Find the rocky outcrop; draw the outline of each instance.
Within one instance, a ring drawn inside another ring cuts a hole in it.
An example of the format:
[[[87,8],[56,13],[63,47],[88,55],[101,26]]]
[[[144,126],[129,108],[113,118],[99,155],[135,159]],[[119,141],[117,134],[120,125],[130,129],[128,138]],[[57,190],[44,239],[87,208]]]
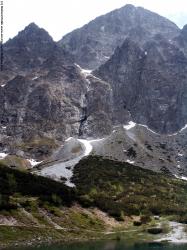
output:
[[[131,37],[135,41],[142,45],[143,44],[150,39],[155,35],[159,33],[168,39],[171,39],[179,34],[180,30],[175,24],[165,18],[158,15],[157,14],[139,7],[135,7],[132,5],[126,5],[126,6],[99,17],[87,24],[81,28],[74,31],[64,36],[59,42],[60,45],[70,51],[74,57],[76,62],[84,68],[94,69],[107,61],[111,56],[116,48],[122,44],[127,37]]]

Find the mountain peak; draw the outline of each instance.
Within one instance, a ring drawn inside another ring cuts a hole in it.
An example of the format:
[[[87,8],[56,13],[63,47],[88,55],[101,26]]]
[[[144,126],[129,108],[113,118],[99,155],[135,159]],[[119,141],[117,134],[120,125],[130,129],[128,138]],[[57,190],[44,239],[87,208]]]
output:
[[[130,9],[128,10],[132,9],[135,9],[136,7],[134,5],[130,4],[126,4],[125,6],[120,9]]]
[[[123,7],[112,11],[95,19],[82,27],[70,33],[63,37],[59,44],[62,46],[64,46],[75,56],[77,64],[84,68],[95,69],[97,68],[108,60],[114,52],[114,51],[117,46],[121,46],[125,39],[125,38],[129,37],[136,42],[141,46],[156,35],[160,33],[162,35],[167,39],[172,39],[180,33],[180,29],[172,22],[165,18],[155,13],[140,7],[136,7],[130,4],[128,4]],[[141,29],[143,31],[143,35],[139,30]]]
[[[40,43],[48,41],[48,42],[52,43],[53,41],[52,37],[49,34],[45,29],[41,28],[33,22],[32,22],[21,31],[12,39],[8,40],[8,41],[6,44],[6,46],[13,45],[15,42],[21,44],[19,43],[23,44],[33,43],[39,42]]]
[[[38,30],[39,26],[34,22],[31,22],[30,24],[25,27],[26,28],[35,28],[36,29],[37,28]]]

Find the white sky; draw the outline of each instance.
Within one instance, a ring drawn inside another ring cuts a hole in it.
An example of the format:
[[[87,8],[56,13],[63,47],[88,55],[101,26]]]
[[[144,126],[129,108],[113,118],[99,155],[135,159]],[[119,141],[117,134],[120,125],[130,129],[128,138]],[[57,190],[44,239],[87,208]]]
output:
[[[176,23],[180,27],[187,23],[187,0],[50,0],[4,0],[4,41],[15,36],[16,34],[31,22],[35,22],[39,26],[47,30],[54,40],[60,40],[62,36],[76,28],[80,27],[91,20],[100,15],[108,12],[112,10],[123,6],[128,3],[134,4],[136,6],[140,6],[156,12],[168,18]]]

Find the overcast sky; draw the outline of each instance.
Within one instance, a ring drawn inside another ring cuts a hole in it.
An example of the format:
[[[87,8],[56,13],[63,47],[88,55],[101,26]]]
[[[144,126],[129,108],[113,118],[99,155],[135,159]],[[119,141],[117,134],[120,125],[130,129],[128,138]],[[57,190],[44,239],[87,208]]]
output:
[[[62,36],[76,28],[80,27],[91,20],[100,15],[108,12],[112,10],[123,6],[128,3],[134,4],[136,6],[140,6],[156,12],[168,18],[176,23],[180,27],[187,23],[187,0],[50,0],[4,0],[4,41],[15,36],[17,33],[30,23],[34,22],[41,27],[47,30],[55,41],[59,40]]]

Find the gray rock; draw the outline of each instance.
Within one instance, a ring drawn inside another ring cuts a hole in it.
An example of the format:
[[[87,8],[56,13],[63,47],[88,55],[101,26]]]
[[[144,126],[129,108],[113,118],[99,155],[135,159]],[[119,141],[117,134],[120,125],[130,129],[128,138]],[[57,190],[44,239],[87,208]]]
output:
[[[135,7],[132,5],[127,5],[119,9],[113,11],[105,15],[101,16],[90,22],[81,28],[77,29],[70,33],[64,36],[59,42],[61,46],[71,52],[75,59],[76,63],[78,63],[81,67],[85,68],[94,69],[107,61],[111,56],[116,48],[122,44],[127,37],[131,37],[135,41],[136,41],[140,44],[144,43],[158,33],[162,34],[166,39],[171,39],[179,34],[180,30],[175,24],[165,18],[160,16],[157,14],[139,7]]]

